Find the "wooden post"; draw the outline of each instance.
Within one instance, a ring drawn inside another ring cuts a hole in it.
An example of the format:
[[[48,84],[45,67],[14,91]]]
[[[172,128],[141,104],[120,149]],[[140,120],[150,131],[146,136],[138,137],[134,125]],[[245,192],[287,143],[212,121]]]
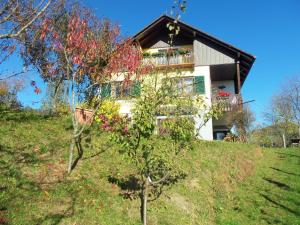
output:
[[[240,70],[240,63],[239,58],[236,63],[237,73],[237,84],[238,94],[240,94],[241,90],[241,85]]]

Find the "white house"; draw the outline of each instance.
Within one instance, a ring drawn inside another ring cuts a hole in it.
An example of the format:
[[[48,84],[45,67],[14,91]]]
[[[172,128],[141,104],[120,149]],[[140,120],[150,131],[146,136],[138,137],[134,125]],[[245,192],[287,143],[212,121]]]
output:
[[[205,126],[201,128],[199,138],[206,140],[222,139],[231,128],[226,122],[226,117],[235,104],[241,104],[240,92],[244,82],[255,60],[255,57],[202,31],[192,27],[182,22],[178,22],[180,29],[179,34],[174,41],[172,48],[178,50],[179,54],[173,57],[169,58],[169,65],[181,70],[182,78],[181,82],[190,88],[183,90],[191,94],[203,94],[210,105],[221,99],[226,101],[225,113],[222,118],[217,120],[211,119]],[[174,21],[173,18],[163,15],[147,26],[134,36],[134,40],[138,42],[142,48],[145,56],[144,60],[150,62],[159,67],[166,65],[166,57],[164,53],[170,47],[168,43],[169,37],[168,23]],[[129,114],[135,101],[126,100],[117,100],[121,105],[120,113]],[[117,98],[121,95],[119,89],[119,83],[115,82],[109,89]],[[195,130],[202,122],[195,119]],[[157,116],[158,121],[164,118]]]

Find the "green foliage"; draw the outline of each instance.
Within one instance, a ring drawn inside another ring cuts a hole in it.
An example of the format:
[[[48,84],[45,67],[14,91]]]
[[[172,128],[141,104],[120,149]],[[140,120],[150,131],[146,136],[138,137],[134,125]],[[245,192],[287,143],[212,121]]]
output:
[[[163,122],[163,126],[166,130],[166,132],[170,135],[171,139],[175,141],[177,143],[181,142],[186,143],[184,142],[189,142],[193,139],[194,135],[194,122],[192,118],[186,117],[178,117],[180,118],[172,119],[168,119],[164,121]]]
[[[134,81],[133,88],[133,96],[135,97],[139,97],[141,94],[141,82],[140,81],[136,81],[135,83]]]
[[[191,54],[191,50],[181,49],[171,49],[168,51],[164,51],[151,53],[147,52],[143,53],[143,57],[146,58],[151,58],[149,57],[154,58],[165,57],[175,55],[186,55]]]
[[[115,116],[119,115],[120,105],[120,104],[116,102],[111,100],[106,99],[102,101],[100,106],[96,113],[98,115],[105,115],[108,119],[112,119]],[[94,119],[98,122],[99,122],[99,118],[97,117]]]
[[[142,184],[140,190],[143,202],[143,220],[145,225],[146,215],[146,207],[149,190],[151,191],[151,196],[159,197],[160,190],[167,185],[173,184],[179,177],[184,178],[183,173],[178,165],[178,162],[187,150],[190,150],[192,141],[195,134],[195,127],[193,117],[196,115],[204,117],[203,126],[211,118],[217,114],[212,110],[200,94],[196,97],[192,96],[182,97],[172,79],[162,79],[162,84],[158,86],[155,74],[153,76],[154,81],[143,84],[143,91],[141,97],[136,99],[131,120],[126,123],[126,119],[119,119],[120,123],[110,128],[105,127],[103,128],[112,132],[112,139],[122,147],[121,152],[135,167],[137,172],[136,176],[140,176],[140,183]],[[157,145],[156,142],[161,128],[156,126],[157,120],[157,116],[163,114],[167,119],[161,124],[165,131],[165,137],[170,141],[169,145]],[[183,112],[188,112],[188,115],[183,115]],[[104,125],[112,123],[105,122]]]

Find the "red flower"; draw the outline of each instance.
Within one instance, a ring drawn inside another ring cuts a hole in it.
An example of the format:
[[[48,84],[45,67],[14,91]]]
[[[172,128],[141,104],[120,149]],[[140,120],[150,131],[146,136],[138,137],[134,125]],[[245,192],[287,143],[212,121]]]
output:
[[[229,97],[230,96],[230,92],[222,91],[221,90],[218,94],[219,97]]]

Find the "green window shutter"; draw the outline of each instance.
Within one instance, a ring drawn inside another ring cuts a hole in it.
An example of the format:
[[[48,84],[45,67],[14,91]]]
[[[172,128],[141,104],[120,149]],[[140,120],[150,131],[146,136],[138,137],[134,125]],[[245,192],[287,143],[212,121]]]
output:
[[[200,94],[205,94],[205,87],[204,76],[196,76],[195,79],[195,93]]]
[[[101,93],[101,98],[106,98],[111,96],[111,84],[109,83],[104,83],[106,84],[102,84]]]
[[[136,81],[133,86],[133,96],[137,97],[141,95],[141,83],[138,81]]]

